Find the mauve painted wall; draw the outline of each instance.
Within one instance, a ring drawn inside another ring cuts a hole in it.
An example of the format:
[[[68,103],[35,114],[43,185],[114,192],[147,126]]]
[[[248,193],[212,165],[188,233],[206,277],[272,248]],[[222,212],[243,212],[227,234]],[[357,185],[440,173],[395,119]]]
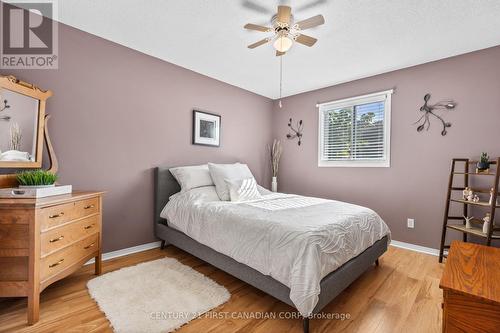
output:
[[[281,109],[274,103],[273,134],[284,139],[284,149],[279,178],[279,190],[289,192],[335,199],[354,203],[369,207],[377,211],[389,226],[393,234],[393,239],[435,248],[439,247],[448,176],[452,157],[477,157],[481,151],[487,151],[492,156],[500,156],[500,46],[464,55],[322,89],[285,98]],[[391,168],[321,168],[317,167],[318,131],[318,109],[314,106],[317,102],[339,99],[397,87],[392,101]],[[453,124],[444,138],[440,134],[440,124],[433,120],[429,132],[417,133],[413,124],[419,117],[418,109],[423,104],[423,96],[428,92],[432,94],[431,102],[448,98],[454,99],[458,104],[457,109],[449,112],[445,118]],[[288,141],[284,138],[288,130],[287,121],[291,117],[304,120],[305,126],[302,146],[297,146],[296,141]],[[405,220],[409,217],[416,219],[415,229],[407,229]]]
[[[208,162],[246,161],[260,183],[269,179],[265,146],[271,140],[272,101],[268,99],[110,42],[64,25],[60,25],[60,64],[58,70],[38,70],[0,71],[2,75],[10,74],[54,92],[47,105],[47,112],[51,114],[50,132],[60,164],[60,183],[73,185],[77,189],[92,189],[109,191],[104,198],[103,243],[105,252],[155,241],[153,233],[153,167],[160,165],[185,165]],[[199,108],[222,115],[222,140],[220,148],[191,145],[192,108]]]
[[[248,163],[260,183],[268,184],[269,174],[265,146],[274,137],[284,138],[284,153],[280,168],[279,191],[332,198],[364,205],[377,211],[391,227],[393,239],[438,248],[450,158],[457,156],[473,157],[486,150],[493,156],[500,156],[500,46],[477,52],[285,98],[282,109],[268,99],[143,54],[69,27],[60,24],[60,70],[38,70],[0,71],[2,75],[11,74],[55,92],[47,106],[47,111],[54,116],[49,126],[60,163],[61,182],[74,185],[78,189],[108,190],[104,200],[104,252],[155,241],[152,225],[153,193],[152,168],[158,165],[196,164],[208,161],[231,162],[238,160]],[[317,168],[317,102],[343,98],[392,88],[396,87],[392,107],[391,168]],[[460,105],[445,117],[454,124],[446,137],[441,137],[438,122],[433,122],[430,132],[417,133],[412,123],[418,118],[423,95],[428,92],[432,93],[432,101],[451,97]],[[210,148],[191,145],[191,120],[193,107],[222,114],[222,148]],[[294,141],[286,141],[287,123],[289,117],[306,121],[303,145],[299,148]],[[406,217],[416,218],[416,229],[406,229]]]

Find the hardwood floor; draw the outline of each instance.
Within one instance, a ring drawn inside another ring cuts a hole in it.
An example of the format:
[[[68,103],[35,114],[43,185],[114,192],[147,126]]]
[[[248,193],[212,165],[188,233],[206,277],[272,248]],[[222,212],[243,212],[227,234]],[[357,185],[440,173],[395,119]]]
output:
[[[311,319],[310,327],[312,333],[331,332],[441,332],[441,309],[442,295],[438,286],[443,267],[436,257],[396,248],[390,247],[387,253],[380,258],[380,266],[370,269],[333,301],[323,312],[349,314],[350,318],[346,320]],[[36,325],[26,326],[26,298],[0,299],[0,332],[111,332],[110,324],[86,291],[86,282],[93,277],[93,265],[84,267],[71,276],[48,287],[41,295],[40,321]],[[173,257],[210,277],[227,288],[231,294],[230,301],[213,311],[223,312],[274,312],[294,311],[291,307],[176,248],[169,246],[165,250],[155,249],[104,262],[103,267],[104,273],[124,267],[166,256]],[[176,332],[184,333],[213,332],[302,332],[302,321],[298,319],[235,319],[199,318],[185,325]]]

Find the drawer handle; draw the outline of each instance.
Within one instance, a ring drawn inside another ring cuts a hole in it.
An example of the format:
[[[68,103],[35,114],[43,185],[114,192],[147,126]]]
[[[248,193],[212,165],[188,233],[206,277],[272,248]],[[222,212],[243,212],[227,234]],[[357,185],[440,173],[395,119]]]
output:
[[[64,262],[64,259],[62,259],[57,262],[53,264],[49,265],[49,268],[52,268],[57,266]]]
[[[62,212],[58,214],[50,215],[49,218],[51,219],[60,217],[64,215],[64,212]]]
[[[86,230],[91,229],[93,226],[94,225],[88,225],[83,228]]]
[[[53,243],[61,240],[64,239],[64,236],[60,236],[60,237],[52,239],[49,240],[50,243]]]
[[[94,243],[93,243],[89,245],[84,247],[85,250],[90,248],[94,246],[96,244]]]
[[[94,204],[92,204],[85,206],[84,209],[90,209],[95,207]]]

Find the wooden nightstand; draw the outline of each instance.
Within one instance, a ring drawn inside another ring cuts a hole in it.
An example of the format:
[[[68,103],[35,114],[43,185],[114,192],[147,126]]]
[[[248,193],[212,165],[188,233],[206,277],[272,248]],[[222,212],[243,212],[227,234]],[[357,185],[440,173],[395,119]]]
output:
[[[0,199],[0,297],[13,297],[24,296],[28,297],[28,324],[35,324],[39,318],[39,294],[49,285],[65,277],[79,269],[88,260],[95,257],[95,274],[101,274],[101,248],[102,192],[75,192],[71,194],[35,199]]]
[[[441,281],[440,286],[443,291],[444,302],[443,307],[443,332],[500,332],[500,249],[469,243],[455,241],[452,242]]]

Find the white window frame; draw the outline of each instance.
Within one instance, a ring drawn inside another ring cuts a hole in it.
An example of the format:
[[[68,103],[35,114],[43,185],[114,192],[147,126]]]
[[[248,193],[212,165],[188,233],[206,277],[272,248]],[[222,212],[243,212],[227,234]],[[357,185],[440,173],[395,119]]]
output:
[[[393,89],[384,91],[358,96],[317,104],[318,110],[318,167],[390,167],[390,141],[391,127],[391,104]],[[385,159],[377,160],[338,160],[330,161],[321,159],[323,155],[324,133],[324,128],[323,124],[324,118],[324,109],[340,108],[357,105],[370,103],[385,100],[384,111],[384,153]]]

